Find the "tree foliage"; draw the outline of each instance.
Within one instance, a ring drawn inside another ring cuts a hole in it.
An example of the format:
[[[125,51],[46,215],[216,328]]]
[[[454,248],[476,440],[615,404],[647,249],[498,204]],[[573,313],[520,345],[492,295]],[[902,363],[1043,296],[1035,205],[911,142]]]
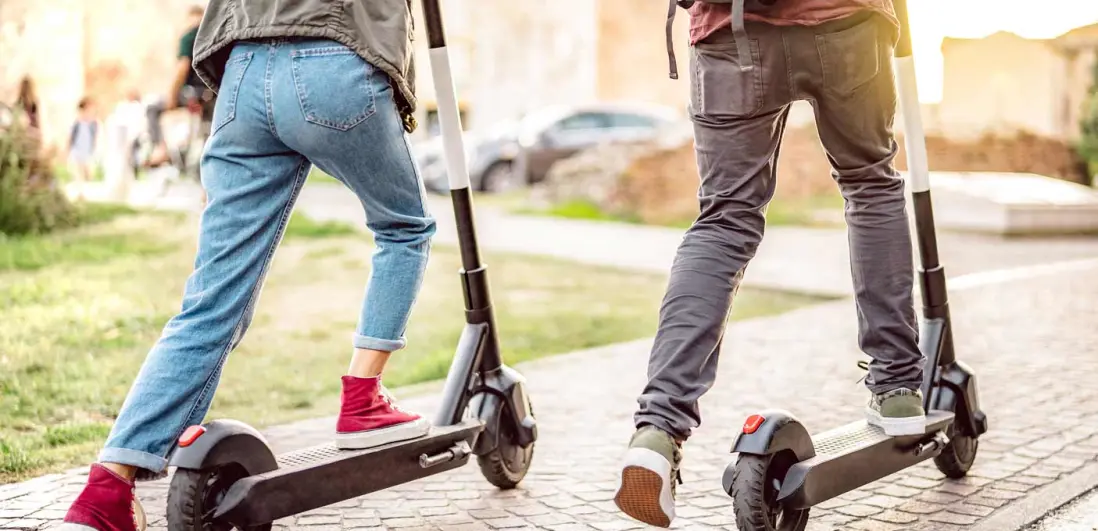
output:
[[[1098,174],[1098,59],[1096,59],[1093,69],[1093,80],[1084,105],[1083,117],[1080,124],[1081,132],[1079,147],[1079,154],[1088,164],[1091,177],[1093,182],[1094,176]]]

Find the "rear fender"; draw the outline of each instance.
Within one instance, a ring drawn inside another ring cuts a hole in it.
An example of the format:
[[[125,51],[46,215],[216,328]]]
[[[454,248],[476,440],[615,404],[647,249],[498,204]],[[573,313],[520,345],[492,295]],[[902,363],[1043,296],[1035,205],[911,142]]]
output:
[[[278,469],[276,459],[265,439],[257,430],[239,421],[222,419],[212,421],[203,425],[206,431],[186,447],[177,447],[168,466],[196,470],[207,469],[234,463],[242,465],[250,476]]]

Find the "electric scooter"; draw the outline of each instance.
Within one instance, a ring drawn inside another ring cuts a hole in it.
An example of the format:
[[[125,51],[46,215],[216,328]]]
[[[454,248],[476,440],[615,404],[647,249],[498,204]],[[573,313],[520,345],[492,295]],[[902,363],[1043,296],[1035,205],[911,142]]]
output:
[[[974,371],[955,357],[944,270],[939,262],[931,200],[927,157],[916,84],[906,0],[893,1],[901,26],[901,37],[894,54],[900,104],[905,122],[905,137],[921,266],[919,276],[923,306],[920,330],[920,350],[927,359],[921,390],[928,421],[923,435],[892,437],[861,420],[812,436],[790,412],[775,409],[748,416],[731,449],[740,456],[723,473],[722,488],[733,498],[737,524],[740,531],[800,531],[806,528],[810,507],[931,458],[943,474],[951,479],[965,476],[975,460],[979,436],[988,431],[987,417],[980,409]]]
[[[241,422],[220,419],[185,430],[169,462],[176,470],[169,489],[167,516],[169,530],[224,529],[270,530],[275,520],[461,467],[474,455],[485,478],[500,489],[513,488],[527,475],[538,431],[524,377],[502,363],[485,266],[481,261],[474,226],[472,202],[460,123],[438,0],[424,0],[423,5],[446,159],[459,238],[466,323],[444,386],[442,402],[430,432],[424,437],[365,450],[339,450],[328,444],[276,456],[260,432]]]

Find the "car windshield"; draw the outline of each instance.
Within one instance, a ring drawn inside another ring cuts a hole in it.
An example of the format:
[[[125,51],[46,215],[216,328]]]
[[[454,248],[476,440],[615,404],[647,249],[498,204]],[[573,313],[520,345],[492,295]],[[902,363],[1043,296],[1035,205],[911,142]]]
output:
[[[550,107],[526,114],[521,121],[520,132],[530,134],[538,134],[542,131],[570,113],[566,108],[560,107]]]

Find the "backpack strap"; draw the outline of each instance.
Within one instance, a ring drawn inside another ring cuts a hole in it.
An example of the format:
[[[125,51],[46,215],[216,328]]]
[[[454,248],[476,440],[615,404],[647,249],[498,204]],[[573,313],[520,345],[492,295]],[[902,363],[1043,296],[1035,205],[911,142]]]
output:
[[[741,70],[750,70],[754,68],[754,62],[751,57],[750,42],[747,34],[744,16],[745,10],[745,0],[733,0],[713,3],[731,3],[731,26],[739,60]],[[666,24],[666,44],[670,71],[669,75],[671,79],[678,79],[677,63],[673,47],[673,23],[678,6],[687,9],[693,6],[696,0],[669,0],[669,5]]]
[[[671,79],[678,79],[677,64],[673,47],[673,24],[677,9],[680,5],[680,0],[669,0],[669,4],[666,25],[666,44],[669,62],[669,67],[670,71],[669,75]],[[686,3],[693,4],[693,0],[684,0],[681,3]],[[687,4],[685,8],[690,7]]]
[[[745,4],[744,0],[735,0],[732,2],[731,25],[734,41],[739,59],[739,63],[741,71],[747,71],[754,68],[754,62],[751,55],[751,47],[746,28],[744,16],[745,12]]]

